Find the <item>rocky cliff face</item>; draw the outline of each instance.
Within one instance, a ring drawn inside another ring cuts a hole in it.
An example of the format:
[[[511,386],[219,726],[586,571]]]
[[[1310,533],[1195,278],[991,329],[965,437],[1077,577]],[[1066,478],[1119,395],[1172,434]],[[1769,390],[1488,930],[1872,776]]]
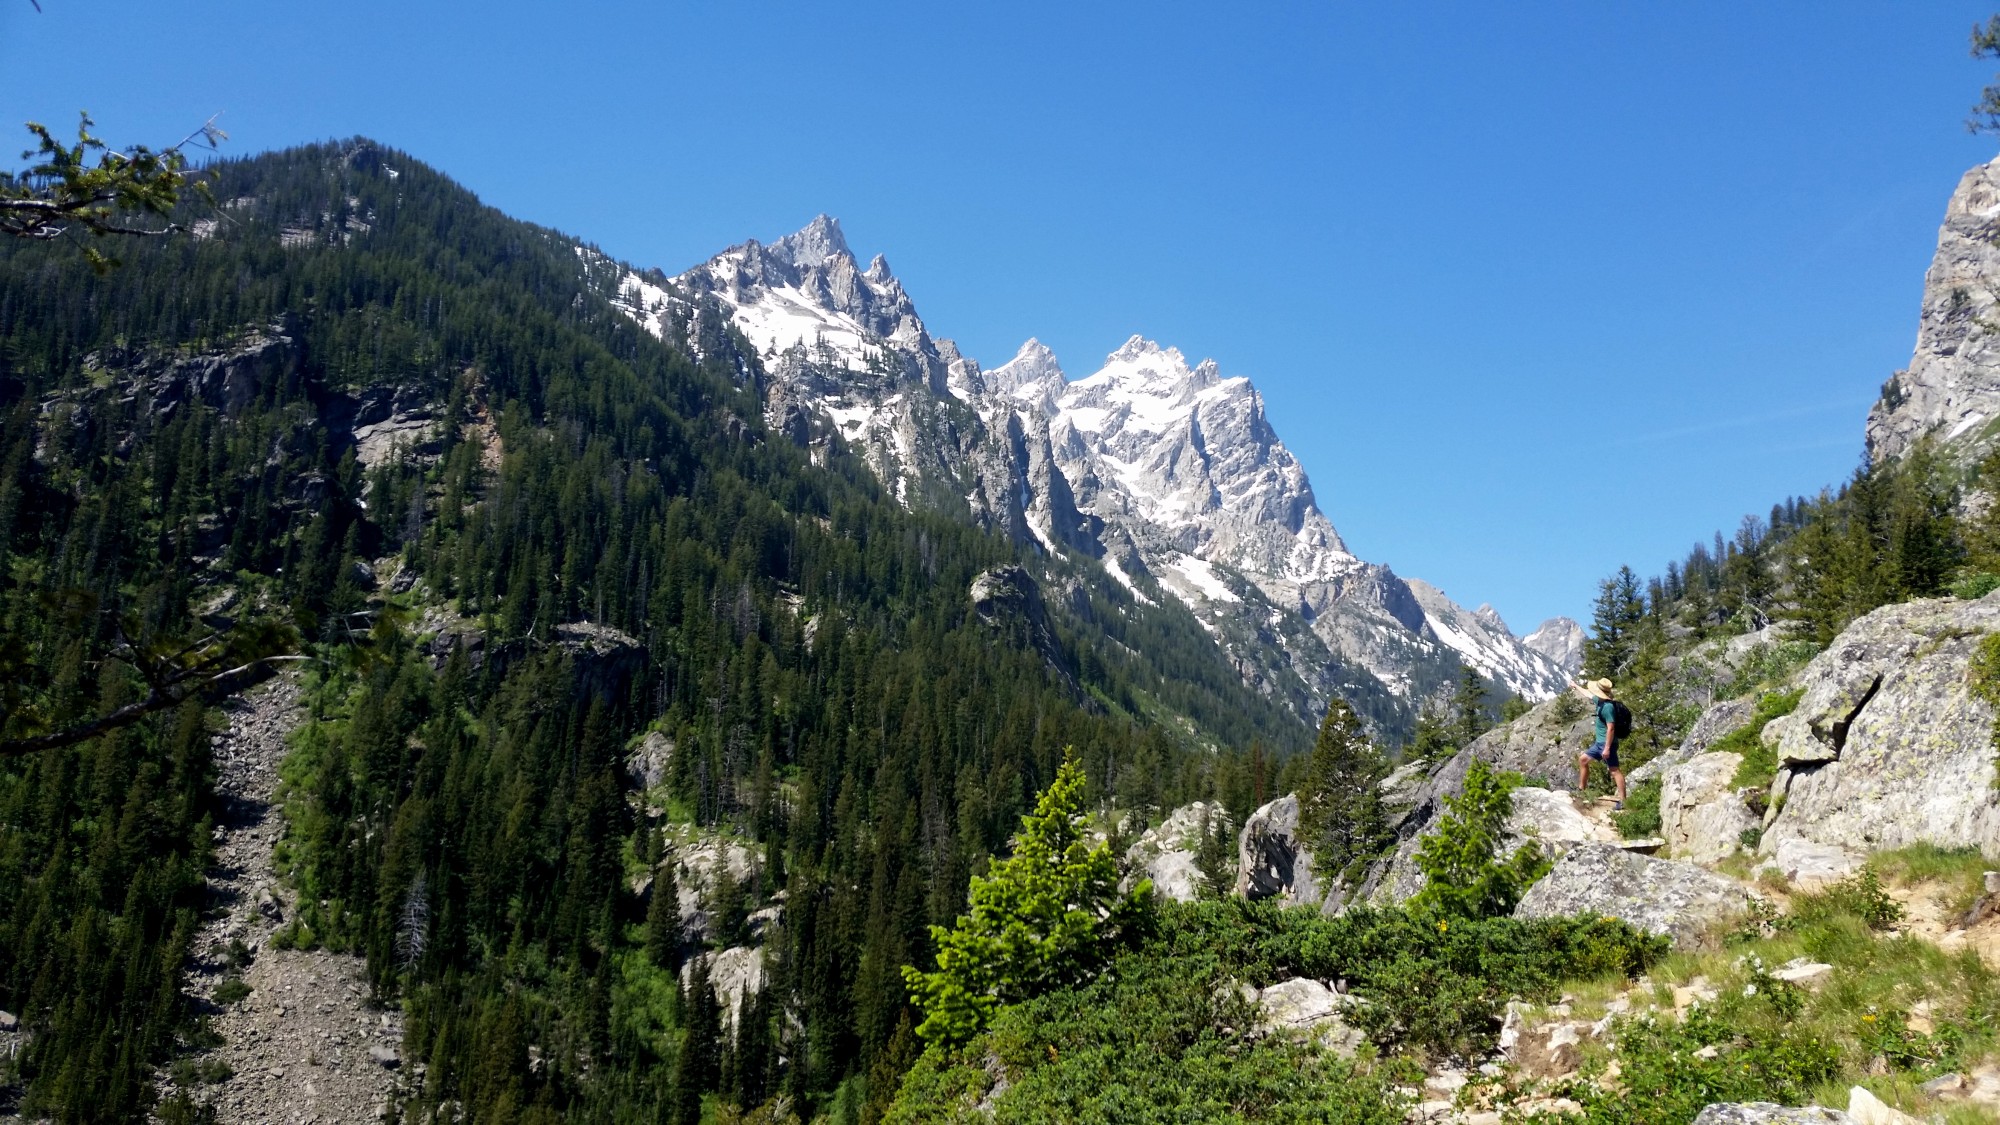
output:
[[[1467,612],[1436,589],[1352,556],[1320,507],[1303,467],[1279,439],[1250,380],[1135,335],[1090,376],[1071,382],[1050,349],[1031,339],[1012,359],[988,372],[929,331],[882,257],[861,268],[835,221],[825,216],[771,245],[748,241],[675,278],[627,271],[614,281],[622,308],[652,330],[703,347],[704,317],[724,319],[738,332],[764,373],[767,414],[775,427],[812,449],[838,441],[857,451],[903,503],[955,512],[1053,555],[1091,558],[1142,602],[1173,598],[1194,613],[1252,686],[1315,721],[1332,695],[1346,697],[1379,729],[1399,729],[1467,663],[1508,691],[1543,699],[1565,683],[1563,657],[1515,638],[1491,608]]]
[[[1950,200],[1934,258],[1925,280],[1916,347],[1909,367],[1890,378],[1869,414],[1866,429],[1868,452],[1877,461],[1900,457],[1920,436],[1935,435],[1961,460],[1971,461],[1991,448],[2000,429],[2000,268],[2000,159],[1967,171]]]
[[[1773,855],[1797,843],[1862,853],[1919,843],[1975,848],[2000,855],[2000,790],[1995,789],[1994,709],[1971,686],[1973,656],[1984,637],[2000,630],[2000,593],[1977,601],[1931,600],[1886,607],[1853,622],[1795,681],[1805,691],[1797,710],[1767,725],[1761,735],[1779,759],[1760,851]]]

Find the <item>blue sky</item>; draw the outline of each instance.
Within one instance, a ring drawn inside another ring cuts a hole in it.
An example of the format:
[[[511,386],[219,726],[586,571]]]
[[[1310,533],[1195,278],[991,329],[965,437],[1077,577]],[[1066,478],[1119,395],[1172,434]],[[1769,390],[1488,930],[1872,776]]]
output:
[[[1252,378],[1350,548],[1473,604],[1489,600],[1523,633],[1548,614],[1585,615],[1597,580],[1624,562],[1650,574],[1718,527],[1843,478],[1859,460],[1863,417],[1882,380],[1909,360],[1922,280],[1947,198],[1962,171],[2000,151],[1961,123],[1993,68],[1966,57],[1967,30],[2000,3],[1061,4],[282,4],[0,0],[0,120],[64,123],[88,107],[114,142],[174,140],[220,110],[233,155],[360,133],[412,152],[512,214],[587,238],[620,258],[674,272],[744,238],[775,239],[823,211],[839,216],[858,255],[885,252],[930,326],[990,365],[1037,335],[1080,377],[1135,331]]]

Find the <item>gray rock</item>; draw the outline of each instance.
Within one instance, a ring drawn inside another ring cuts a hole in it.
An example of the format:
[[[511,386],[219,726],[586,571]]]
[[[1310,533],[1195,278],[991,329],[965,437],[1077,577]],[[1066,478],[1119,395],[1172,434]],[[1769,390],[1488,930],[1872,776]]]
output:
[[[1416,860],[1424,839],[1438,830],[1446,810],[1444,801],[1462,791],[1465,773],[1470,763],[1469,754],[1463,753],[1435,772],[1421,803],[1398,824],[1398,845],[1362,885],[1359,895],[1384,906],[1404,902],[1422,890],[1426,880]],[[1525,786],[1515,789],[1505,834],[1498,846],[1504,855],[1526,845],[1538,846],[1549,858],[1557,858],[1583,842],[1611,842],[1610,833],[1579,811],[1568,792]]]
[[[1679,948],[1695,945],[1712,929],[1743,913],[1751,896],[1736,882],[1693,865],[1637,855],[1609,844],[1579,843],[1522,897],[1514,916],[1525,919],[1573,916],[1590,913],[1621,919],[1639,929],[1670,937]]]
[[[759,994],[765,982],[763,951],[760,947],[740,946],[701,954],[682,965],[681,976],[683,990],[690,986],[696,959],[706,962],[715,998],[722,1011],[724,1029],[732,1038],[746,1002]]]
[[[1554,789],[1574,789],[1577,776],[1576,757],[1594,740],[1594,727],[1587,706],[1579,707],[1573,698],[1566,704],[1560,696],[1536,706],[1512,722],[1483,734],[1470,745],[1471,754],[1500,768],[1520,773],[1532,783]],[[1566,709],[1576,713],[1565,721],[1562,716]]]
[[[1612,842],[1598,824],[1579,811],[1570,793],[1523,785],[1513,790],[1511,809],[1500,851],[1508,854],[1524,844],[1535,843],[1552,859],[1567,853],[1575,845],[1586,842]]]
[[[1853,1119],[1843,1112],[1815,1106],[1805,1107],[1787,1107],[1773,1103],[1756,1102],[1752,1103],[1720,1103],[1708,1105],[1695,1119],[1694,1125],[1851,1125]]]
[[[1025,569],[1017,566],[1001,566],[979,573],[970,584],[968,595],[975,612],[983,623],[1000,631],[1017,631],[1022,640],[1042,654],[1050,669],[1068,680],[1068,664],[1057,638],[1049,623],[1039,584]]]
[[[555,647],[568,655],[573,664],[578,688],[603,696],[617,696],[644,665],[644,648],[636,639],[618,629],[591,622],[571,622],[557,625],[553,642]]]
[[[1359,1031],[1349,1026],[1341,1014],[1344,1008],[1355,1001],[1336,992],[1321,982],[1307,978],[1294,978],[1260,990],[1256,999],[1260,1029],[1268,1033],[1287,1031],[1302,1033],[1343,1057],[1353,1057],[1364,1038]]]
[[[1953,1071],[1926,1082],[1919,1086],[1919,1090],[1928,1097],[1935,1098],[1948,1097],[1959,1093],[1966,1085],[1964,1076]]]
[[[1390,822],[1397,841],[1389,854],[1372,865],[1354,897],[1386,906],[1404,901],[1421,891],[1424,880],[1416,861],[1422,838],[1432,832],[1446,811],[1445,800],[1461,792],[1473,757],[1469,749],[1433,767],[1423,781],[1410,795],[1408,804]]]
[[[1794,837],[1786,837],[1777,842],[1770,857],[1758,867],[1778,872],[1795,885],[1803,889],[1813,889],[1847,878],[1860,870],[1866,861],[1864,856],[1846,848]]]
[[[1833,972],[1833,966],[1822,962],[1815,962],[1803,957],[1793,959],[1770,973],[1774,978],[1791,983],[1815,987]]]
[[[1866,427],[1868,453],[1878,464],[1901,455],[1923,435],[1936,435],[1960,463],[1969,464],[1991,445],[1991,421],[2000,415],[2000,334],[1993,329],[2000,297],[2000,192],[2000,160],[1966,171],[1950,200],[1924,287],[1916,346],[1908,368],[1889,379],[1869,414]]]
[[[20,1022],[16,1015],[0,1009],[0,1033],[14,1032],[19,1030]]]
[[[626,757],[625,765],[626,775],[636,789],[651,790],[663,782],[676,749],[674,741],[658,731],[648,731]]]
[[[1238,873],[1234,893],[1250,900],[1278,897],[1282,904],[1324,906],[1325,892],[1314,876],[1312,852],[1302,846],[1298,833],[1299,805],[1295,795],[1286,795],[1259,808],[1247,819],[1238,839]]]
[[[1429,771],[1423,762],[1410,762],[1396,768],[1379,784],[1378,789],[1384,808],[1392,814],[1399,815],[1409,810],[1420,800]]]
[[[1857,1085],[1850,1088],[1847,1115],[1858,1125],[1921,1125],[1918,1119],[1893,1108],[1882,1101],[1866,1088]]]
[[[1805,843],[1858,855],[1920,843],[2000,852],[2000,791],[1994,790],[1993,709],[1971,692],[1967,667],[1984,636],[2000,629],[2000,593],[1975,601],[1929,600],[1884,607],[1854,622],[1798,675],[1804,695],[1795,712],[1769,724],[1762,735],[1782,761],[1760,850],[1769,856]]]
[[[395,1069],[400,1067],[401,1061],[399,1052],[393,1047],[378,1044],[369,1047],[367,1053],[369,1059],[377,1065],[386,1069]]]
[[[1761,821],[1731,783],[1743,759],[1738,754],[1723,752],[1700,753],[1667,771],[1662,782],[1660,805],[1663,839],[1674,858],[1710,865],[1738,851],[1741,833],[1758,827]]]
[[[1559,616],[1545,621],[1535,630],[1522,639],[1523,644],[1549,658],[1567,675],[1576,676],[1581,670],[1585,634],[1580,625],[1572,619]]]
[[[1233,835],[1227,811],[1218,803],[1195,802],[1174,811],[1161,825],[1144,832],[1127,850],[1125,860],[1132,873],[1127,878],[1128,885],[1140,878],[1151,879],[1156,893],[1174,901],[1188,902],[1197,900],[1209,882],[1196,863],[1205,834],[1211,837],[1228,837]]]
[[[1677,747],[1632,770],[1628,775],[1628,783],[1633,785],[1663,774],[1667,770],[1709,750],[1719,739],[1747,723],[1754,712],[1754,700],[1746,698],[1715,703],[1706,709]]]

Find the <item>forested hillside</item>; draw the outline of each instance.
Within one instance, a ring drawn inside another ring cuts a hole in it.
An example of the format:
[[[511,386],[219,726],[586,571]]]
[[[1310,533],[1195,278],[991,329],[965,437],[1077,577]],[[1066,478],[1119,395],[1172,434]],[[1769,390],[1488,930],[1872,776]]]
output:
[[[1260,753],[1282,759],[1311,733],[1249,690],[1184,609],[1140,605],[1106,581],[1079,582],[997,536],[900,507],[845,453],[820,466],[761,422],[757,365],[734,337],[711,331],[694,356],[648,334],[612,306],[569,239],[504,217],[407,156],[355,141],[217,165],[214,208],[189,212],[197,235],[129,248],[124,267],[100,277],[63,245],[0,248],[0,740],[57,732],[147,696],[148,677],[212,634],[211,652],[296,656],[312,713],[287,768],[289,836],[282,852],[303,906],[286,939],[365,953],[377,1003],[408,1005],[407,1054],[424,1068],[410,1114],[448,1105],[471,1120],[696,1121],[705,1097],[872,1114],[917,1050],[898,970],[929,955],[925,928],[959,912],[967,883],[1073,746],[1098,801],[1143,810],[1208,797],[1242,814],[1265,797]],[[0,1008],[22,1017],[21,1109],[69,1120],[132,1121],[149,1101],[149,1074],[204,1039],[200,1008],[177,988],[199,913],[214,809],[209,713],[192,701],[75,745],[0,756]],[[685,933],[653,874],[664,849],[704,840],[746,850],[750,873],[705,890],[706,933]],[[698,958],[686,989],[679,972],[701,947],[739,941],[759,913],[768,983],[725,1036]],[[636,792],[627,750],[649,730],[671,748],[656,786]],[[974,602],[977,576],[1020,565],[1013,596]]]

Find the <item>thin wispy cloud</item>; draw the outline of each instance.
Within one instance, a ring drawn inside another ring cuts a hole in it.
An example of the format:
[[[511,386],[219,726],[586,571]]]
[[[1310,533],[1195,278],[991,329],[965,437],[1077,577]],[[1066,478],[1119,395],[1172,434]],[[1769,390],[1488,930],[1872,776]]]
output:
[[[1850,397],[1810,405],[1763,413],[1701,422],[1696,424],[1629,436],[1624,439],[1627,443],[1652,443],[1724,432],[1792,419],[1825,414],[1834,411],[1860,411],[1871,403],[1873,399],[1859,399]]]

